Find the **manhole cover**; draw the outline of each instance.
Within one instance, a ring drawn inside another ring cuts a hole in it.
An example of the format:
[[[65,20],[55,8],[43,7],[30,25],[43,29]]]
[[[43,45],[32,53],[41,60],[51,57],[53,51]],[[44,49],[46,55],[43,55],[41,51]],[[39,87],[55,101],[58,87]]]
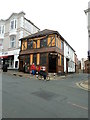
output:
[[[58,95],[52,92],[46,91],[39,91],[31,93],[37,96],[47,100],[52,100],[50,99],[54,98],[58,97]]]

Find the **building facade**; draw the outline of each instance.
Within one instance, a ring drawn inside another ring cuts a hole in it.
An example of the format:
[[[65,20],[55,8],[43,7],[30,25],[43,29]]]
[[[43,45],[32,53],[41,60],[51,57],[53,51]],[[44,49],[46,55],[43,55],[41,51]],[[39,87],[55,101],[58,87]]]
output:
[[[39,28],[36,26],[29,20],[25,18],[25,13],[23,12],[19,12],[21,13],[13,13],[8,19],[4,20],[0,20],[0,59],[2,59],[3,64],[8,64],[8,69],[18,69],[19,65],[19,60],[18,58],[20,50],[21,42],[20,43],[19,39],[29,35],[35,33],[39,31]]]
[[[75,72],[78,73],[79,73],[79,72],[78,59],[76,53],[74,54],[75,62]]]
[[[75,68],[75,50],[68,44],[66,40],[64,40],[64,72],[67,73],[72,73],[76,71]]]
[[[84,72],[90,74],[90,61],[88,60],[86,60],[85,63],[85,68]]]
[[[36,66],[38,70],[38,67],[40,67],[44,66],[47,72],[56,73],[63,73],[64,71],[64,38],[56,31],[48,30],[46,29],[37,33],[21,39],[20,38],[21,42],[21,50],[19,56],[19,70],[22,71],[23,71],[23,65],[26,64],[26,68],[25,72],[29,72],[30,70],[30,68],[33,62]]]

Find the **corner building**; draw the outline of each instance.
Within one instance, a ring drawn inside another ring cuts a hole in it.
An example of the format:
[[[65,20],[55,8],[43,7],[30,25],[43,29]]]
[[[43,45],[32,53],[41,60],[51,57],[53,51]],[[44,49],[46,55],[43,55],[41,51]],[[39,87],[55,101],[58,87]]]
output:
[[[38,32],[34,34],[27,36],[29,37],[25,37],[21,39],[20,38],[21,44],[21,48],[19,56],[19,71],[23,71],[23,66],[26,62],[26,67],[25,71],[28,72],[30,71],[30,66],[31,68],[32,63],[36,63],[35,64],[38,69],[38,66],[45,66],[47,72],[54,73],[59,73],[57,72],[63,73],[64,71],[64,38],[56,31],[45,29],[45,30]]]

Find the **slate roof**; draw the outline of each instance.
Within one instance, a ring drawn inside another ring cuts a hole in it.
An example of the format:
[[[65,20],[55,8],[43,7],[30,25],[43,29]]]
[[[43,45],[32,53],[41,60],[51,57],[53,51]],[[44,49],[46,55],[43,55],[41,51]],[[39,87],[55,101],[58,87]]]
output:
[[[58,31],[51,30],[47,29],[45,29],[45,30],[37,32],[37,33],[30,35],[26,37],[19,39],[22,40],[27,39],[36,38],[44,36],[49,36],[47,35],[55,34],[59,35],[62,40],[64,40],[64,38],[60,35]]]

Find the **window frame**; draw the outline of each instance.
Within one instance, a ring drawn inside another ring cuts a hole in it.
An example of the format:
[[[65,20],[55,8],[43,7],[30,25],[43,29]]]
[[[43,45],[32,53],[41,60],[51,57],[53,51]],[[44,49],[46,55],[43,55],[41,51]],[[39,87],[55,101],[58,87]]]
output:
[[[40,63],[41,67],[42,65],[46,65],[47,63],[47,53],[41,53],[40,56]]]
[[[17,20],[16,19],[12,19],[10,22],[10,30],[13,30],[17,28]]]
[[[47,46],[47,38],[43,39],[41,39],[40,42],[40,48],[48,47]]]
[[[10,48],[15,48],[15,47],[16,43],[15,45],[16,40],[16,36],[11,36],[10,39]]]

